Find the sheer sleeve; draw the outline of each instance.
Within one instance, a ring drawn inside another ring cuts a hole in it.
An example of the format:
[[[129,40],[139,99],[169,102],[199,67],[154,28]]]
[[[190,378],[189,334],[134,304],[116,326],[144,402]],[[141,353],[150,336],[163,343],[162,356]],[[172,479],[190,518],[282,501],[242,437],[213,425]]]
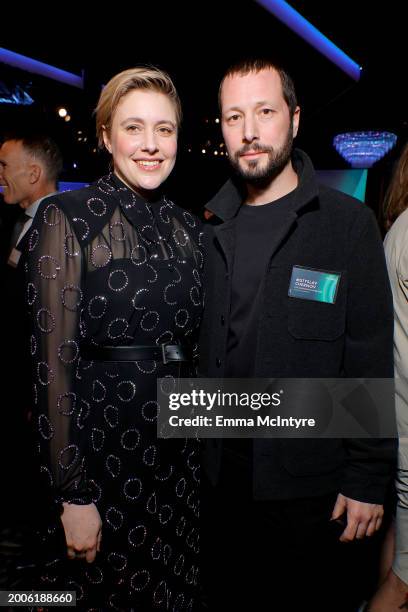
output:
[[[86,486],[83,445],[84,440],[80,401],[75,390],[75,371],[79,357],[80,311],[83,298],[81,286],[81,252],[80,245],[72,229],[68,218],[54,200],[50,198],[42,203],[36,215],[27,243],[27,293],[32,328],[31,345],[36,403],[35,415],[43,472],[47,474],[55,494],[55,502],[69,501],[80,504],[90,503],[91,499]]]

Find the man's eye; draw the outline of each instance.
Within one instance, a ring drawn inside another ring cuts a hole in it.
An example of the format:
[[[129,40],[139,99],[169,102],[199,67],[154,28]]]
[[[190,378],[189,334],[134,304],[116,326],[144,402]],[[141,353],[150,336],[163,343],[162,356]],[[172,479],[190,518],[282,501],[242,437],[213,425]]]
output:
[[[272,109],[273,108],[262,108],[261,111],[261,117],[272,117],[272,116],[274,112]]]
[[[231,116],[228,119],[229,122],[234,122],[238,120],[239,119],[239,115],[237,114],[235,114]]]

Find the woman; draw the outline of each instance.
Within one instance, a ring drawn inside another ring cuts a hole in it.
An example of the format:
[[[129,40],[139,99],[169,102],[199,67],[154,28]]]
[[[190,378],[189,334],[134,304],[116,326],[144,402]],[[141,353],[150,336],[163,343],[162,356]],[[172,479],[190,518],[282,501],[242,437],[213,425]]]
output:
[[[388,270],[393,294],[395,327],[394,332],[394,348],[397,426],[399,437],[398,467],[396,480],[397,504],[395,521],[387,535],[384,552],[384,563],[389,571],[368,608],[370,612],[385,612],[404,609],[408,609],[408,143],[400,157],[385,200],[385,224],[388,231],[384,243]]]
[[[169,75],[152,67],[139,67],[117,74],[103,89],[96,111],[97,136],[112,156],[113,172],[88,188],[51,197],[43,202],[27,239],[29,281],[27,291],[33,322],[31,345],[34,362],[43,469],[52,484],[55,502],[61,506],[69,563],[52,557],[42,578],[45,583],[77,591],[79,609],[151,610],[156,609],[193,610],[197,581],[198,455],[194,440],[161,440],[156,436],[156,378],[166,377],[170,389],[177,377],[191,375],[191,360],[202,308],[201,277],[200,222],[165,198],[159,189],[175,165],[181,110],[178,96]]]

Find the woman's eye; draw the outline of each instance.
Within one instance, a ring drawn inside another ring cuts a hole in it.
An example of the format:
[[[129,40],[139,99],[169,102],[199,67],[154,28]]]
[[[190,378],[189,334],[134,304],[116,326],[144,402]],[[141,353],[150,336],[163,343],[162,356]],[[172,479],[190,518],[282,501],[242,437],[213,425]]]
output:
[[[126,127],[126,131],[132,133],[140,131],[140,126],[136,125],[130,125]]]
[[[170,127],[164,126],[163,126],[159,128],[159,132],[164,135],[170,135],[174,133],[174,129]]]

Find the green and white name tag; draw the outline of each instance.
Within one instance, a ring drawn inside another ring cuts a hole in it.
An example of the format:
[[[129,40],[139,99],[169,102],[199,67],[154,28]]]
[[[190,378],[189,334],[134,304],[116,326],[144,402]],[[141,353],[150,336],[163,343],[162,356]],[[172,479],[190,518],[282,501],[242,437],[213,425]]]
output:
[[[316,301],[333,304],[335,303],[341,274],[339,273],[294,266],[292,272],[288,294],[290,297]]]

